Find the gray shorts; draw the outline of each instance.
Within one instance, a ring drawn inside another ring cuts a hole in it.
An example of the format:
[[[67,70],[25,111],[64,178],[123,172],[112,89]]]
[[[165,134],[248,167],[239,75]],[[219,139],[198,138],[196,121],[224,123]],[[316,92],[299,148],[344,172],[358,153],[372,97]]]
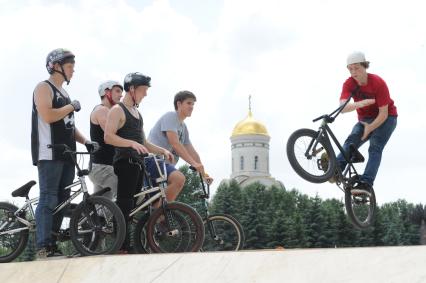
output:
[[[109,165],[93,163],[92,165],[92,169],[89,175],[89,178],[92,182],[94,186],[94,194],[102,189],[108,187],[112,189],[108,192],[103,195],[109,198],[115,202],[117,195],[117,188],[118,180],[116,175],[115,175],[113,166]]]

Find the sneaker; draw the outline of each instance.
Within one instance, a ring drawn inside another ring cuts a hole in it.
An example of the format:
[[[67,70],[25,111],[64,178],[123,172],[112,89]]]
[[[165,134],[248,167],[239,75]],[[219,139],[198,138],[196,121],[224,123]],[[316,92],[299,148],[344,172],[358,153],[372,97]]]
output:
[[[48,253],[47,248],[40,248],[42,249],[38,249],[36,253],[36,259],[37,261],[41,260],[45,260],[47,259],[47,255]]]
[[[63,257],[64,255],[60,249],[55,245],[52,246],[47,249],[47,257],[58,257],[62,256]]]
[[[354,195],[366,195],[371,196],[372,188],[369,184],[363,182],[359,182],[356,186],[351,189],[351,194]]]

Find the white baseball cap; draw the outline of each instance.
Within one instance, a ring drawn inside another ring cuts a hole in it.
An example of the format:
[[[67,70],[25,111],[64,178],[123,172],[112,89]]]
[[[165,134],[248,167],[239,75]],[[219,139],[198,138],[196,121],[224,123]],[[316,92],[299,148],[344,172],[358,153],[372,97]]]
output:
[[[109,80],[104,82],[98,87],[98,91],[101,98],[102,97],[105,95],[105,91],[108,89],[110,89],[110,90],[115,86],[120,87],[122,91],[123,90],[123,86],[117,81]]]
[[[355,51],[348,55],[347,60],[347,65],[358,63],[367,62],[369,61],[366,61],[364,53],[357,51]]]

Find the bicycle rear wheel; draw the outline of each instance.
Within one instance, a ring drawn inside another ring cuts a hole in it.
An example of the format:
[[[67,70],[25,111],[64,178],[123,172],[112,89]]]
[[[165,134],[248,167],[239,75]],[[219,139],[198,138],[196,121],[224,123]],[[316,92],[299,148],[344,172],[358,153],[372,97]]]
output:
[[[29,229],[19,230],[22,228],[26,227],[24,224],[18,221],[14,214],[18,209],[17,207],[9,203],[5,202],[0,202],[0,263],[4,263],[9,262],[13,260],[19,256],[25,248],[27,244],[29,235]]]
[[[365,195],[352,195],[348,188],[345,192],[345,205],[347,213],[353,225],[358,228],[363,229],[367,228],[373,224],[375,218],[376,208],[376,200],[374,190],[371,191],[371,196]]]
[[[210,215],[204,223],[206,232],[205,233],[205,237],[202,249],[204,251],[235,251],[239,250],[243,248],[245,238],[243,229],[240,223],[233,217],[229,215],[223,214],[216,214],[214,215]]]
[[[306,180],[313,183],[322,183],[327,181],[335,174],[336,166],[336,161],[335,154],[329,142],[323,137],[317,137],[318,133],[316,131],[309,129],[299,129],[290,136],[287,143],[287,154],[290,164],[297,174]]]
[[[121,247],[124,241],[126,233],[126,225],[124,217],[117,205],[107,198],[100,196],[91,196],[85,201],[79,204],[73,213],[70,222],[70,236],[76,250],[82,255],[89,255],[112,254],[118,251]]]
[[[202,219],[196,211],[189,206],[185,204],[177,202],[172,202],[167,204],[165,209],[161,208],[154,211],[148,221],[146,229],[146,236],[149,247],[151,251],[156,253],[175,252],[194,252],[199,251],[202,246],[204,238],[204,227]]]

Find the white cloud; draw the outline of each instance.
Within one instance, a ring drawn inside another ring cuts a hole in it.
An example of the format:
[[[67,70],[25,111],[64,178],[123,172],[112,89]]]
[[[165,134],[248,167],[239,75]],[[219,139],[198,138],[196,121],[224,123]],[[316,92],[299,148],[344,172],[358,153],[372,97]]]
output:
[[[311,121],[315,117],[333,110],[337,105],[342,82],[348,75],[344,65],[346,53],[358,49],[364,50],[371,62],[371,72],[380,74],[387,82],[400,114],[398,127],[385,152],[376,187],[378,201],[405,198],[410,201],[426,200],[426,194],[417,185],[418,174],[426,169],[422,161],[426,154],[416,145],[426,138],[426,126],[422,108],[426,101],[424,94],[426,71],[425,35],[423,29],[426,19],[422,16],[421,1],[341,1],[337,0],[319,1],[224,1],[220,4],[206,2],[206,7],[188,2],[151,1],[135,4],[130,1],[111,0],[107,1],[69,1],[1,1],[0,22],[0,36],[6,44],[0,45],[0,84],[2,88],[0,110],[2,140],[0,146],[11,154],[2,158],[0,184],[3,188],[18,186],[36,171],[31,165],[29,150],[31,97],[34,86],[47,77],[44,66],[46,53],[57,47],[67,47],[76,53],[76,70],[73,80],[67,88],[73,99],[79,99],[83,108],[76,116],[78,126],[85,134],[89,134],[89,113],[98,102],[97,87],[102,80],[111,78],[121,80],[127,72],[140,71],[151,76],[153,85],[141,106],[147,132],[162,113],[172,109],[172,97],[178,90],[187,89],[194,91],[198,99],[193,116],[188,121],[192,140],[199,151],[210,174],[218,180],[229,177],[231,156],[229,137],[235,124],[247,115],[248,95],[253,95],[253,111],[255,118],[265,123],[271,136],[271,173],[289,188],[295,187],[306,193],[340,197],[341,193],[329,184],[319,185],[310,184],[300,179],[289,166],[285,153],[285,143],[291,133],[299,127],[318,127]],[[353,112],[342,116],[332,125],[342,142],[356,120]],[[10,193],[4,189],[0,193],[0,198]],[[176,7],[192,6],[194,11]],[[25,164],[19,172],[15,169],[20,164]]]

